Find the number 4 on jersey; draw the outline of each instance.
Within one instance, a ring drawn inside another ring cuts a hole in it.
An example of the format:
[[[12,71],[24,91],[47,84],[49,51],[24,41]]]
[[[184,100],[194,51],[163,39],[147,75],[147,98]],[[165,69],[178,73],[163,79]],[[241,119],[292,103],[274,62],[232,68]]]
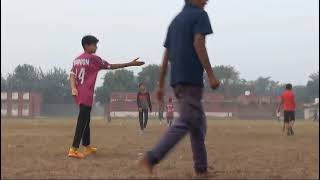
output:
[[[81,68],[79,74],[78,75],[78,79],[79,79],[81,84],[83,84],[84,80],[85,72],[85,68]]]

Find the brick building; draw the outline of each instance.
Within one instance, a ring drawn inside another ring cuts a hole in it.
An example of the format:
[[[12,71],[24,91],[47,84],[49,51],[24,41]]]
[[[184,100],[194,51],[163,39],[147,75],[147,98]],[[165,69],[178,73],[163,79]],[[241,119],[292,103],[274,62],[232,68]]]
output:
[[[222,117],[235,117],[245,119],[265,118],[267,119],[274,118],[275,114],[275,110],[280,101],[280,97],[264,96],[257,96],[253,95],[245,96],[240,96],[236,98],[232,99],[226,99],[224,95],[219,93],[204,93],[203,98],[203,105],[207,116]],[[124,93],[118,92],[116,93],[112,93],[111,102],[108,108],[108,112],[110,112],[111,117],[132,116],[137,116],[137,101],[136,103],[137,93]],[[151,100],[153,108],[154,113],[151,113],[151,116],[156,116],[158,109],[158,104],[155,93],[151,93]],[[165,98],[165,103],[172,96],[175,107],[177,107],[177,102],[172,91],[167,91]]]
[[[22,117],[31,118],[35,117],[40,116],[41,109],[42,103],[42,98],[40,94],[32,92],[33,93],[27,92],[1,92],[1,117]]]

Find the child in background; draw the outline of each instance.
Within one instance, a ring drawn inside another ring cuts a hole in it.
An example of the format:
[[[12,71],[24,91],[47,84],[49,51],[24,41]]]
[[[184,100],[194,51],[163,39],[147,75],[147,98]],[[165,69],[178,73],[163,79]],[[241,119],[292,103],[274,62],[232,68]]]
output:
[[[164,119],[163,115],[164,111],[164,103],[165,105],[163,98],[159,103],[159,113],[158,111],[159,115],[160,125],[162,124],[162,120]]]
[[[168,105],[167,103],[166,110],[166,116],[168,125],[171,126],[172,124],[172,122],[174,118],[174,108],[172,100],[172,98],[169,98]]]
[[[151,113],[152,111],[152,106],[150,98],[150,94],[147,91],[144,84],[142,83],[140,83],[139,86],[139,91],[137,94],[137,102],[139,114],[139,120],[141,132],[142,134],[147,125],[148,119],[148,110],[149,108]]]

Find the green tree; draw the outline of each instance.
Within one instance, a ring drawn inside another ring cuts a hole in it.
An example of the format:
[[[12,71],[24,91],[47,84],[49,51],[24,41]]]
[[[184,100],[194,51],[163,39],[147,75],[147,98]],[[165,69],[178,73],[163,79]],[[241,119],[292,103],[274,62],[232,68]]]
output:
[[[53,104],[68,104],[73,102],[73,98],[72,98],[70,86],[68,78],[68,73],[64,70],[63,69],[54,67],[54,68],[44,75],[41,81],[40,86],[40,90],[42,93],[44,103]]]
[[[3,76],[1,72],[1,74],[1,91],[7,91],[7,81]]]
[[[218,79],[219,79],[221,83],[219,88],[215,91],[222,93],[227,97],[237,96],[237,95],[241,94],[243,89],[245,80],[243,79],[240,80],[239,76],[239,72],[232,66],[228,65],[227,66],[221,65],[213,67],[213,70],[217,78]],[[208,84],[208,79],[206,73],[204,75],[204,84],[206,91],[208,91],[210,92],[211,90]]]
[[[308,96],[308,92],[306,91],[308,91],[306,86],[295,86],[294,85],[293,90],[296,96],[296,101],[299,102],[309,102],[311,100],[309,94]]]
[[[21,65],[19,65],[15,68],[13,73],[8,75],[7,81],[8,89],[14,91],[39,91],[40,86],[40,82],[42,78],[43,74],[41,70],[31,65],[25,64]]]
[[[319,96],[319,69],[318,72],[314,73],[313,73],[309,76],[310,80],[307,83],[307,93],[309,94],[310,98],[311,99],[318,98]]]
[[[105,105],[106,103],[110,103],[111,97],[111,89],[107,86],[102,86],[98,87],[95,91],[95,97],[96,101],[100,103],[101,105]]]
[[[258,79],[254,81],[254,85],[255,87],[254,93],[257,95],[271,95],[275,94],[275,90],[279,83],[280,82],[278,82],[271,80],[271,77],[259,77]]]
[[[110,102],[111,94],[113,92],[135,92],[137,89],[137,84],[136,79],[133,72],[123,69],[119,70],[107,72],[104,78],[104,81],[102,86],[97,88],[95,92],[96,93],[95,97],[97,102],[98,102],[103,105]]]
[[[143,68],[141,72],[139,73],[138,74],[138,81],[139,83],[142,82],[146,85],[147,89],[152,92],[153,91],[156,89],[158,83],[160,70],[160,66],[153,64],[154,65],[149,65]]]

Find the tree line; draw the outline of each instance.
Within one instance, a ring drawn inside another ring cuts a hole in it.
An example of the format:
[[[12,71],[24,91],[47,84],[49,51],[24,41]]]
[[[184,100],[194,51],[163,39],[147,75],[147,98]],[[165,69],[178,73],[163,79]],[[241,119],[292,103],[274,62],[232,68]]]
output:
[[[1,73],[1,91],[15,91],[38,92],[42,94],[44,103],[51,104],[66,104],[73,103],[73,99],[71,95],[68,77],[70,73],[63,69],[55,67],[47,72],[43,72],[41,69],[28,64],[23,64],[16,67],[13,72],[6,75],[6,78]],[[114,71],[110,71],[105,74],[103,84],[95,89],[95,97],[96,101],[102,104],[110,101],[112,91],[113,92],[136,92],[138,84],[142,81],[150,92],[156,90],[159,76],[160,66],[153,64],[144,67],[141,72],[136,75],[131,71],[124,69]],[[284,84],[279,83],[279,81],[272,80],[271,77],[259,77],[255,80],[247,80],[240,77],[240,73],[232,66],[219,65],[212,68],[221,82],[221,86],[215,92],[223,93],[226,98],[233,98],[243,94],[248,91],[255,95],[280,95],[284,88]],[[319,69],[318,71],[310,74],[308,82],[304,85],[299,85],[293,87],[296,94],[297,101],[304,102],[314,102],[314,98],[319,97]],[[204,83],[206,93],[207,92],[212,92],[208,86],[206,74],[205,76]],[[170,73],[167,74],[167,83],[169,85]]]

